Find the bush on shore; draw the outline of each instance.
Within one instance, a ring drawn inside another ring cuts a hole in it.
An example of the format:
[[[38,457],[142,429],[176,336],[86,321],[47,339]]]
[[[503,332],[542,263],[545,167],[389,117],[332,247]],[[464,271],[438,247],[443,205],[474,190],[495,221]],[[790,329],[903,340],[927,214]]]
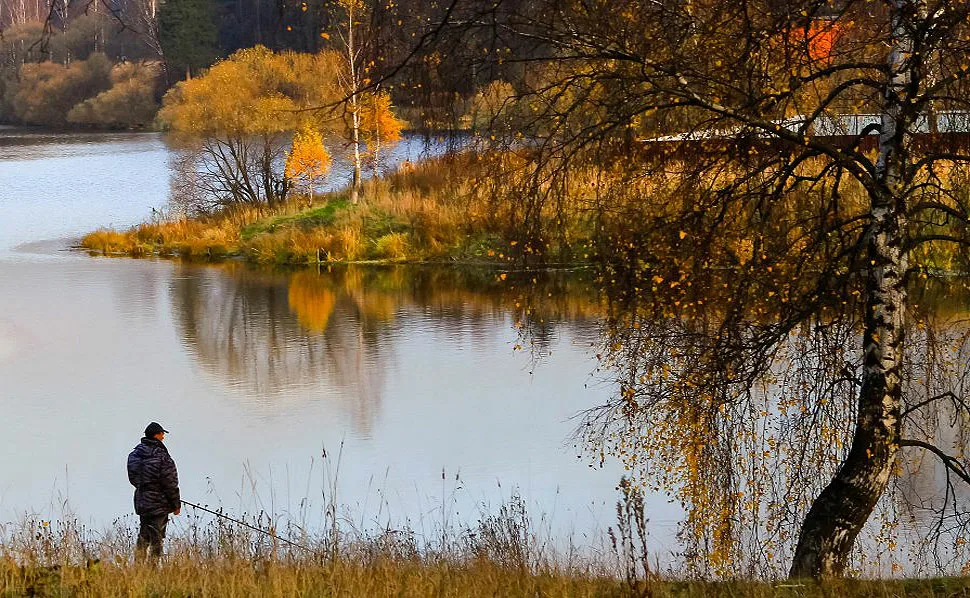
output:
[[[76,61],[67,66],[53,62],[29,63],[21,67],[18,79],[9,81],[5,90],[7,103],[10,107],[14,119],[25,124],[56,126],[66,124],[68,113],[75,105],[108,89],[111,85],[110,76],[111,64],[108,58],[102,54],[92,54],[87,60]]]
[[[0,118],[8,122],[46,126],[63,126],[69,123],[108,128],[146,127],[151,125],[158,107],[155,97],[155,89],[160,76],[159,63],[147,62],[113,64],[103,53],[93,53],[85,60],[76,60],[67,65],[50,61],[22,64],[16,74],[7,74],[2,81],[3,100],[0,104]]]

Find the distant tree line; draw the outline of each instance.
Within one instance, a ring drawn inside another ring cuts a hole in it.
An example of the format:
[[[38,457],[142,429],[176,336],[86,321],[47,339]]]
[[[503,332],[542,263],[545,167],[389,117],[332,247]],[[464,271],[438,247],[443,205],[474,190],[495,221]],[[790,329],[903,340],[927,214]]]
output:
[[[359,88],[379,84],[412,127],[451,128],[469,125],[471,104],[494,102],[495,85],[483,92],[492,82],[522,79],[526,70],[521,59],[535,53],[534,45],[502,34],[497,18],[486,10],[464,10],[460,18],[486,24],[462,35],[450,35],[438,27],[455,17],[452,4],[429,0],[396,3],[373,0],[308,0],[301,2],[267,0],[0,0],[0,73],[6,84],[21,79],[20,70],[28,63],[52,62],[66,67],[77,61],[86,61],[93,53],[102,54],[111,64],[125,62],[150,64],[157,77],[152,83],[152,99],[157,104],[167,88],[241,49],[260,45],[274,51],[315,52],[346,49],[346,38],[341,32],[350,8],[356,12],[354,50]],[[0,107],[0,121],[60,124],[70,122],[65,113],[50,122],[28,121],[6,104]],[[491,93],[492,100],[483,100],[482,93]]]
[[[52,126],[80,125],[113,128],[145,127],[152,124],[160,96],[164,92],[163,69],[158,50],[134,28],[121,28],[115,18],[103,11],[82,13],[67,21],[61,22],[33,18],[36,8],[22,12],[20,3],[16,3],[17,11],[10,11],[10,3],[4,1],[0,10],[5,26],[0,39],[0,121],[7,123]]]

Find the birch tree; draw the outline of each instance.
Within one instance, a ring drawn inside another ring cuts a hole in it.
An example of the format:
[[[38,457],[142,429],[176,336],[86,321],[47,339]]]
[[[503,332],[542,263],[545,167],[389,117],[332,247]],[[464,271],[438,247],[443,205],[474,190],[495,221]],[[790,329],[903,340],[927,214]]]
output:
[[[330,166],[331,159],[329,154],[324,147],[321,136],[315,128],[305,122],[296,132],[285,162],[285,174],[291,180],[298,183],[302,181],[308,207],[312,205],[314,189],[317,181],[325,176]]]
[[[361,46],[362,42],[358,34],[363,18],[364,5],[362,0],[338,0],[339,7],[344,11],[344,21],[338,32],[344,56],[344,66],[341,77],[341,83],[346,95],[347,123],[348,139],[352,156],[351,204],[358,204],[360,190],[362,186],[362,161],[363,157],[362,134],[362,103],[361,93],[364,86],[361,59],[363,55]]]
[[[377,90],[367,94],[366,99],[361,109],[361,136],[366,141],[369,160],[372,166],[372,172],[374,177],[380,176],[382,161],[382,150],[397,143],[401,139],[404,123],[395,116],[390,96],[388,93]]]
[[[856,539],[902,466],[903,456],[926,450],[955,479],[970,481],[962,452],[949,454],[913,419],[942,402],[966,417],[967,389],[957,385],[931,393],[914,372],[909,343],[923,337],[910,295],[913,282],[936,266],[927,256],[938,250],[963,260],[970,245],[965,143],[970,69],[970,5],[939,0],[831,1],[618,1],[542,0],[535,2],[496,2],[484,17],[478,4],[452,17],[455,33],[486,28],[496,33],[482,54],[529,67],[516,88],[532,114],[523,131],[532,138],[529,173],[509,184],[509,201],[519,202],[524,240],[517,246],[533,257],[569,243],[551,215],[581,209],[595,224],[590,248],[613,306],[602,358],[621,388],[614,400],[589,414],[584,433],[598,451],[612,451],[649,478],[670,480],[688,507],[686,527],[706,537],[700,544],[717,570],[743,574],[723,551],[746,537],[762,547],[758,558],[771,565],[789,549],[792,577],[843,575]],[[932,112],[946,122],[932,137],[926,125]],[[779,526],[801,520],[796,537]],[[782,436],[801,442],[782,448]],[[746,483],[737,479],[741,470],[753,475]],[[769,500],[770,485],[784,489]]]

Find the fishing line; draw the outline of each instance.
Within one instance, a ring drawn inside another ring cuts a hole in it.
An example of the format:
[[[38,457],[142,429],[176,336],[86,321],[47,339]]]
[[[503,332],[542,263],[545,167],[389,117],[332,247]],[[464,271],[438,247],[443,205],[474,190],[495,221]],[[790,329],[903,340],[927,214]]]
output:
[[[240,520],[210,509],[201,505],[184,500],[180,500],[182,504],[211,514],[266,535],[276,540],[311,553],[315,555],[316,551],[308,547],[288,540],[280,537],[268,530],[263,529]]]

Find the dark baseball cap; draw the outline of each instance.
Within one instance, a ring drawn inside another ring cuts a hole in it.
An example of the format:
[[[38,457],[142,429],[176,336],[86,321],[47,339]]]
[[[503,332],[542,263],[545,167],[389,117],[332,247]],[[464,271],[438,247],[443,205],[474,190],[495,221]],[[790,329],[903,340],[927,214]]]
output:
[[[159,423],[155,422],[151,422],[145,429],[145,437],[150,438],[154,436],[159,433],[166,433],[169,431],[162,427]]]

